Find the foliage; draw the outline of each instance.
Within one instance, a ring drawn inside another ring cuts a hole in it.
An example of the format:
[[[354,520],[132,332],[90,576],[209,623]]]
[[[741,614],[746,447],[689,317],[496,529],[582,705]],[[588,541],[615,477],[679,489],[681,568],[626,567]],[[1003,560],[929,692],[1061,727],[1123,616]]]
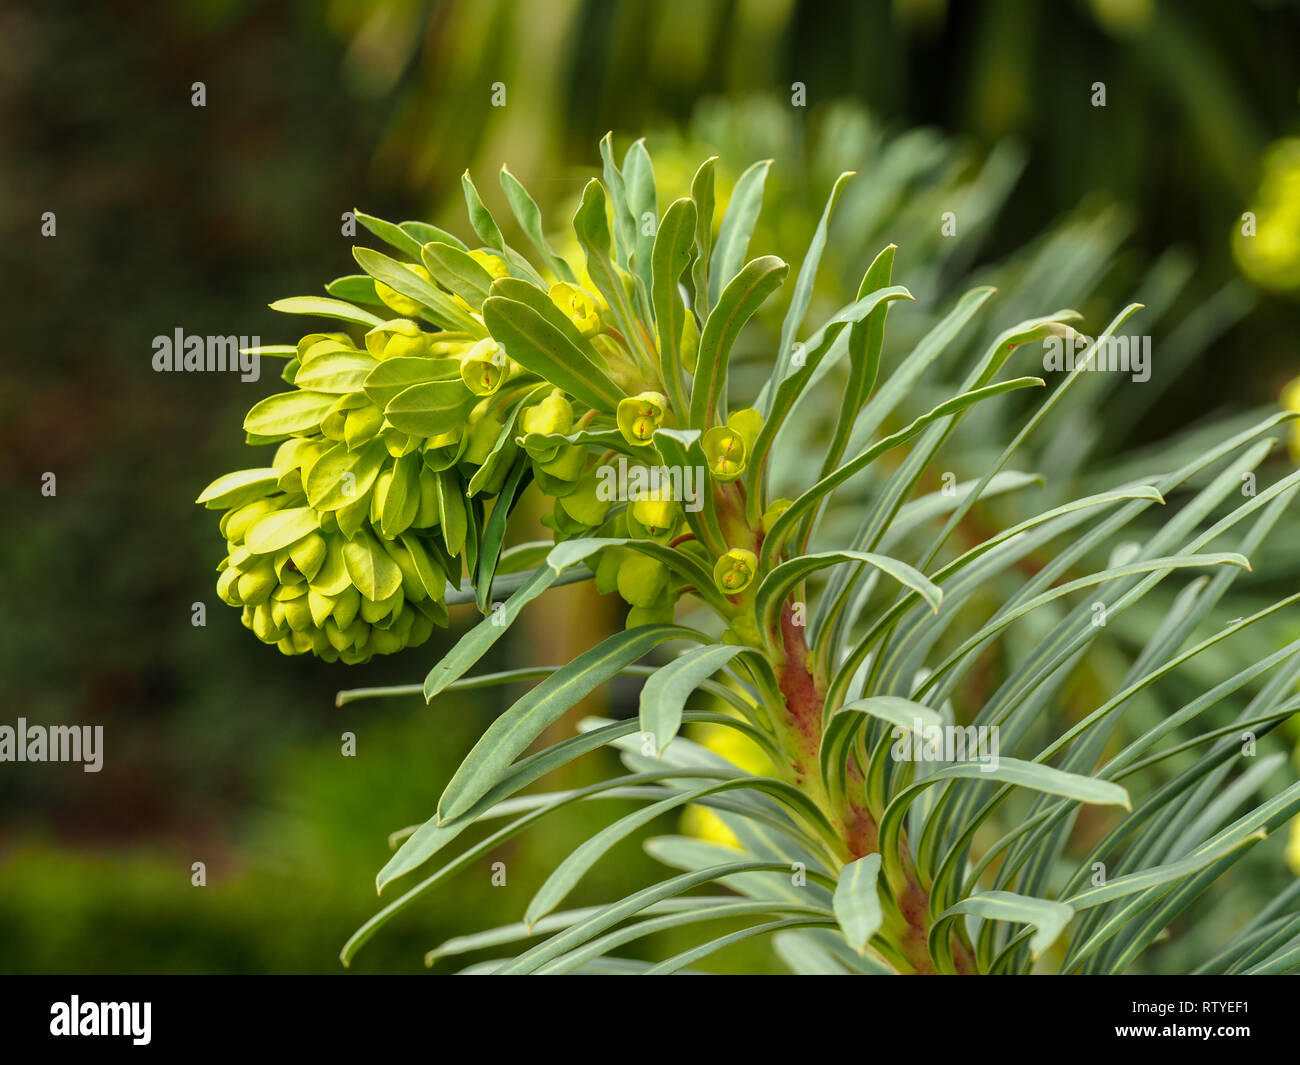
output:
[[[850,301],[811,330],[805,324],[842,176],[796,272],[777,256],[747,254],[764,197],[765,163],[741,174],[715,229],[715,160],[704,161],[685,195],[662,207],[649,152],[637,141],[619,163],[605,138],[602,177],[587,183],[572,224],[582,269],[547,242],[533,198],[504,170],[501,184],[534,258],[512,249],[467,174],[463,187],[478,248],[428,224],[356,217],[402,258],[358,247],[359,274],[273,307],[338,319],[351,328],[275,348],[293,390],[257,404],[245,424],[253,444],[279,444],[270,466],[221,477],[199,499],[220,510],[228,548],[218,587],[261,640],[354,662],[425,640],[451,601],[474,599],[485,615],[427,674],[423,694],[538,679],[484,733],[446,785],[434,816],[409,834],[377,878],[380,891],[450,848],[469,828],[506,819],[367,921],[343,949],[345,963],[384,923],[457,871],[566,805],[614,798],[639,804],[568,853],[534,895],[520,923],[441,945],[435,955],[520,948],[472,968],[502,972],[680,972],[737,942],[768,935],[795,971],[1026,972],[1043,956],[1060,971],[1121,971],[1132,966],[1199,895],[1300,809],[1300,785],[1273,787],[1279,756],[1256,757],[1255,744],[1297,709],[1300,640],[1221,675],[1155,723],[1131,726],[1189,664],[1295,604],[1295,594],[1217,628],[1204,624],[1300,490],[1296,472],[1237,500],[1294,413],[1273,414],[1170,461],[959,542],[997,496],[1029,494],[1040,478],[1009,464],[1089,380],[1085,359],[1029,410],[1009,405],[1010,394],[1045,387],[1039,376],[1011,376],[1011,361],[1062,335],[1079,314],[1043,308],[994,335],[949,379],[934,372],[994,294],[985,286],[964,293],[898,361],[882,358],[887,315],[913,294],[893,282],[894,246],[872,259]],[[563,665],[470,673],[525,607],[558,582],[587,576],[628,602],[627,628]],[[744,849],[660,836],[646,848],[677,873],[600,907],[560,909],[612,847],[689,804],[713,810]],[[1061,695],[1110,622],[1186,576],[1114,686],[1077,717]],[[1213,970],[1275,971],[1293,966],[1300,925],[1289,889],[1204,965]],[[1016,431],[972,479],[926,492],[966,417],[997,409]],[[529,750],[583,696],[618,675],[644,676],[638,721],[589,720],[579,735]],[[784,287],[790,294],[764,383],[742,406],[730,399],[750,320]],[[549,772],[604,746],[618,749],[627,772],[565,793],[523,791]],[[747,771],[680,734],[699,722],[735,731],[766,752],[771,771]],[[510,511],[530,483],[548,500],[555,543],[506,544]],[[613,954],[650,933],[690,928],[700,941],[656,964]],[[803,403],[825,367],[845,369],[836,403]],[[937,380],[943,394],[895,429],[896,414]],[[1088,350],[1097,353],[1139,308],[1120,311]],[[659,669],[638,664],[655,650],[673,653]],[[871,493],[850,500],[843,487],[866,479]]]

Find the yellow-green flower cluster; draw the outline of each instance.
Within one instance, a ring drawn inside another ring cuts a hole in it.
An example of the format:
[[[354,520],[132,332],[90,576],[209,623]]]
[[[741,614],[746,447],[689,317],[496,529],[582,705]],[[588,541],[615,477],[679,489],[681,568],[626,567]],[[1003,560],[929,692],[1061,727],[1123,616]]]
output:
[[[603,213],[593,207],[586,216],[588,269],[580,271],[545,248],[541,271],[502,243],[475,196],[468,196],[476,230],[495,247],[473,249],[433,226],[356,217],[404,256],[404,261],[365,247],[353,251],[364,272],[327,285],[331,299],[308,297],[273,304],[283,311],[332,317],[345,325],[262,353],[287,357],[283,378],[292,388],[255,403],[244,422],[249,444],[277,445],[272,464],[218,478],[198,501],[221,511],[228,552],[220,567],[219,590],[259,638],[286,651],[354,663],[425,640],[446,618],[446,586],[461,588],[467,571],[483,603],[502,545],[501,522],[531,485],[551,505],[542,520],[559,540],[592,535],[649,542],[696,557],[695,581],[683,581],[653,550],[607,549],[593,559],[601,589],[618,592],[631,606],[628,625],[671,619],[677,598],[689,587],[738,602],[754,577],[754,531],[736,525],[742,545],[699,541],[680,494],[611,492],[602,476],[615,459],[644,480],[664,466],[660,433],[687,430],[681,385],[695,367],[701,333],[692,313],[684,314],[672,375],[667,374],[642,278],[608,260],[598,232]],[[727,490],[734,517],[738,490],[727,487],[744,474],[762,423],[758,411],[742,409],[704,431],[694,451],[702,491]]]
[[[463,329],[429,329],[430,305],[374,278],[340,317],[362,329],[306,334],[290,351],[283,377],[294,388],[257,402],[244,421],[250,444],[279,444],[272,466],[219,477],[198,499],[208,507],[227,510],[220,524],[229,544],[218,587],[224,601],[243,609],[244,622],[263,640],[290,654],[311,651],[326,659],[356,662],[426,640],[434,623],[445,623],[444,592],[447,580],[458,585],[490,501],[499,494],[520,462],[554,504],[547,521],[559,539],[587,534],[603,525],[611,505],[596,494],[595,459],[587,442],[567,438],[595,416],[539,375],[524,370],[483,325],[482,294],[475,304],[453,289],[438,288],[433,274],[419,263],[400,266],[462,313]],[[605,302],[581,286],[560,282],[544,293],[584,338],[600,336]],[[512,276],[504,258],[477,249],[466,256],[489,282]],[[631,363],[619,341],[605,337],[611,372],[624,377]],[[402,316],[383,318],[372,307]]]
[[[313,653],[326,660],[357,663],[427,641],[435,625],[446,625],[447,614],[443,603],[446,575],[415,530],[390,540],[365,529],[348,538],[340,531],[337,514],[312,508],[301,491],[284,491],[280,485],[297,483],[303,471],[282,446],[276,467],[235,472],[215,481],[198,500],[211,508],[225,510],[219,526],[227,541],[228,555],[220,563],[217,590],[224,603],[242,609],[242,621],[258,638],[288,654]]]

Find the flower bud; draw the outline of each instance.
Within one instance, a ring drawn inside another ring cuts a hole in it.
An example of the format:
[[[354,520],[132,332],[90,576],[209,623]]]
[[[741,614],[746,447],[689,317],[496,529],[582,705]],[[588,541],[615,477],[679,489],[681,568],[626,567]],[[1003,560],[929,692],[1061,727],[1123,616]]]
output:
[[[458,463],[466,445],[467,435],[462,428],[458,428],[428,439],[424,444],[423,455],[424,466],[431,472],[443,471]]]
[[[277,503],[269,499],[261,499],[245,505],[227,513],[222,522],[221,531],[231,543],[242,543],[246,532],[257,520],[280,508]]]
[[[640,499],[632,503],[628,510],[629,522],[629,531],[634,535],[643,535],[648,538],[660,541],[667,541],[680,523],[680,506],[676,501]]]
[[[581,476],[587,460],[587,449],[580,445],[562,445],[553,459],[536,463],[537,469],[555,479],[571,482],[576,480]]]
[[[303,596],[283,604],[283,614],[285,621],[291,630],[297,633],[306,632],[312,628],[314,624],[307,597]]]
[[[744,591],[753,581],[758,565],[757,555],[746,549],[734,548],[729,550],[717,560],[713,572],[713,577],[716,588],[727,595],[737,594]]]
[[[629,629],[646,625],[668,625],[673,623],[675,619],[674,602],[666,597],[664,602],[648,606],[637,606],[629,610],[624,627]]]
[[[462,457],[464,461],[476,467],[481,466],[490,454],[503,427],[503,423],[497,419],[491,411],[487,411],[474,420],[469,428],[464,452]]]
[[[702,435],[701,444],[714,479],[724,483],[732,481],[739,477],[747,467],[748,458],[762,426],[762,415],[756,409],[747,408],[731,412],[724,426],[713,426]]]
[[[733,431],[740,435],[744,442],[747,450],[752,450],[763,424],[763,416],[759,411],[753,408],[744,408],[731,412],[728,416],[726,424]]]
[[[421,469],[419,477],[419,501],[415,519],[412,524],[415,528],[430,528],[440,523],[440,511],[438,501],[437,474],[432,470],[426,467]]]
[[[713,426],[703,433],[701,443],[711,474],[716,481],[726,483],[736,480],[746,469],[747,448],[743,437],[728,426]]]
[[[272,607],[269,603],[263,602],[252,610],[252,628],[255,634],[262,642],[270,644],[278,643],[280,639],[287,635],[287,626],[275,620]]]
[[[630,549],[624,557],[619,567],[617,581],[618,592],[630,605],[646,607],[659,602],[668,588],[670,576],[666,564]]]
[[[388,653],[427,639],[435,624],[447,624],[446,606],[432,602],[408,548],[367,531],[389,553],[402,579],[395,586],[385,579],[382,587],[394,591],[378,602],[365,597],[355,582],[369,579],[370,572],[362,561],[353,568],[345,557],[345,547],[366,525],[371,498],[366,496],[328,515],[303,504],[302,497],[280,494],[235,509],[222,522],[241,537],[229,542],[230,553],[218,569],[217,590],[224,603],[243,608],[242,621],[259,639],[286,654],[313,653],[328,661],[365,662],[375,653]],[[405,501],[393,521],[402,525],[418,509],[419,459],[413,456],[382,472],[391,498],[396,477],[401,477]],[[372,631],[385,631],[385,637],[371,642]]]
[[[311,533],[290,548],[290,558],[297,569],[308,582],[319,572],[327,553],[327,546],[323,537],[318,533]]]
[[[761,529],[765,534],[771,531],[772,526],[785,510],[792,505],[792,500],[785,498],[781,498],[772,502],[761,518]]]
[[[241,601],[247,606],[257,606],[266,602],[277,585],[277,581],[271,559],[265,558],[258,561],[257,565],[250,569],[244,571],[238,579],[238,594]]]
[[[423,307],[420,303],[398,292],[382,282],[376,281],[375,285],[377,297],[396,313],[409,318],[417,315]],[[431,276],[424,266],[417,264],[404,264],[406,268],[427,282],[433,284]]]
[[[384,421],[383,411],[373,404],[348,411],[345,417],[344,428],[344,442],[349,450],[354,450],[373,439],[379,431]]]
[[[310,587],[306,599],[315,627],[322,628],[330,617],[331,619],[335,606],[335,599],[323,594]]]
[[[558,505],[562,507],[568,515],[583,526],[594,528],[602,523],[610,507],[610,502],[599,498],[595,477],[588,477],[580,481],[575,491],[558,500]]]
[[[509,276],[509,268],[504,259],[492,253],[480,250],[473,250],[468,253],[470,258],[476,262],[495,280]]]
[[[723,631],[722,642],[729,645],[749,646],[762,647],[762,635],[752,614],[741,612],[731,618],[729,626]]]
[[[217,590],[219,598],[228,605],[236,607],[243,605],[237,591],[237,583],[242,575],[239,570],[228,565],[220,573],[217,583]]]
[[[422,438],[391,427],[382,429],[379,434],[389,455],[393,458],[400,458],[419,450],[424,442]]]
[[[519,424],[523,433],[540,435],[551,434],[565,435],[571,431],[574,419],[574,411],[572,405],[559,389],[553,389],[543,400],[524,409],[520,415]]]
[[[460,375],[464,384],[475,396],[492,396],[509,375],[509,361],[502,347],[489,337],[477,342],[461,359]]]
[[[601,305],[597,297],[577,286],[563,282],[552,285],[548,293],[551,300],[562,313],[571,320],[582,336],[590,338],[601,332],[602,324],[600,315]]]
[[[401,357],[416,357],[425,355],[429,352],[430,335],[425,333],[416,322],[405,317],[387,322],[370,330],[365,336],[366,349],[374,358],[383,360]]]
[[[603,595],[607,595],[617,590],[617,576],[627,551],[618,547],[608,547],[599,551],[596,557],[595,576],[595,584],[598,592]]]
[[[378,475],[369,496],[368,514],[371,524],[376,526],[380,524],[383,510],[394,476],[392,467],[381,471]]]
[[[625,398],[618,403],[616,414],[617,425],[626,441],[634,445],[649,445],[654,433],[663,423],[668,403],[667,397],[658,392],[646,391],[634,397]]]
[[[384,627],[391,623],[393,614],[399,612],[404,602],[404,596],[399,585],[396,591],[386,598],[376,601],[362,596],[360,606],[360,615],[363,620],[373,625],[380,625]]]
[[[360,609],[362,597],[355,586],[349,585],[337,598],[333,614],[333,619],[342,630],[347,630],[356,619]]]

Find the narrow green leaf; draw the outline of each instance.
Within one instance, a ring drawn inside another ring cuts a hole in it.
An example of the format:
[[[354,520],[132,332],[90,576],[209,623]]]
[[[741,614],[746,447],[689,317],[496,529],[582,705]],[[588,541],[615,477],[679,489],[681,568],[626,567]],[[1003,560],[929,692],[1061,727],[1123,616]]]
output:
[[[439,527],[448,553],[454,558],[465,550],[469,532],[470,514],[466,504],[465,489],[457,471],[453,468],[436,471],[436,491],[440,518]]]
[[[1030,924],[1034,929],[1030,943],[1032,954],[1035,958],[1052,945],[1073,918],[1074,910],[1064,903],[998,891],[987,891],[963,900],[942,913],[931,926],[929,938],[932,953],[940,952],[949,963],[946,968],[951,971],[951,957],[947,942],[952,923],[959,917],[971,915],[987,920],[1005,921]]]
[[[395,428],[413,435],[432,438],[464,427],[476,399],[459,377],[451,379],[435,380],[411,385],[389,399],[384,409],[385,418]]]
[[[419,249],[429,243],[440,243],[447,244],[462,251],[468,251],[467,246],[458,238],[452,234],[438,227],[422,221],[405,221],[399,224],[399,228],[416,242],[416,251],[407,253],[413,258],[420,258]]]
[[[521,229],[553,273],[559,280],[572,284],[577,284],[577,278],[568,262],[555,252],[545,237],[540,209],[521,182],[503,166],[500,176],[500,181],[512,211]]]
[[[651,261],[658,223],[657,195],[652,162],[643,140],[637,140],[629,148],[624,161],[623,173],[628,208],[633,224],[631,251],[628,264],[630,271],[637,277],[648,294],[653,283]]]
[[[368,398],[380,408],[385,408],[392,400],[412,386],[439,380],[460,380],[460,361],[453,358],[432,358],[413,356],[387,359],[376,364],[363,383],[363,390]]]
[[[634,662],[656,646],[669,640],[697,638],[692,630],[673,625],[653,625],[633,628],[611,636],[535,687],[494,720],[458,768],[438,802],[439,823],[461,816],[505,775],[512,763],[545,729],[572,706],[627,664]]]
[[[702,162],[693,178],[691,186],[691,198],[696,208],[695,260],[692,269],[692,284],[696,317],[702,322],[706,320],[712,303],[709,296],[710,273],[709,268],[713,245],[713,222],[715,206],[714,188],[716,155]]]
[[[383,319],[372,313],[342,300],[327,297],[305,296],[279,299],[268,305],[271,309],[285,313],[331,318],[371,328],[382,323]]]
[[[685,316],[690,312],[683,301],[678,280],[691,261],[696,234],[696,207],[692,200],[683,198],[673,202],[665,213],[655,237],[651,259],[651,288],[662,373],[674,405],[684,411],[687,405],[683,388],[684,368],[681,349]]]
[[[830,220],[844,184],[855,175],[853,171],[841,173],[833,185],[797,277],[789,308],[782,322],[777,356],[769,378],[765,384],[756,406],[766,417],[771,408],[771,403],[776,387],[788,374],[791,355],[797,333],[803,323],[812,295],[821,258],[826,245]]]
[[[427,702],[431,702],[436,695],[462,676],[487,652],[508,629],[523,608],[553,584],[566,569],[582,562],[601,548],[617,541],[590,538],[563,542],[552,548],[545,565],[532,574],[524,584],[505,601],[500,611],[468,631],[429,673],[425,680],[424,693]]]
[[[738,646],[714,645],[691,649],[655,673],[642,688],[639,707],[639,719],[642,732],[652,737],[656,754],[660,756],[679,730],[686,701],[699,685],[744,649]]]
[[[1015,390],[1031,387],[1044,387],[1044,382],[1038,378],[1021,378],[997,383],[956,396],[916,419],[905,428],[879,441],[804,492],[785,510],[773,525],[764,541],[760,563],[765,568],[770,568],[779,551],[804,515],[814,507],[822,497],[871,464],[877,457],[909,440],[932,423],[969,405]]]
[[[788,265],[775,256],[764,256],[750,262],[731,279],[708,317],[701,335],[699,352],[691,394],[690,427],[702,430],[714,424],[719,406],[726,405],[727,374],[731,350],[743,327],[766,300],[783,282],[789,271]]]
[[[765,631],[776,631],[779,615],[787,596],[801,582],[818,570],[846,562],[857,562],[871,565],[906,587],[916,591],[937,613],[943,596],[941,589],[921,573],[909,565],[883,555],[868,552],[846,551],[833,551],[804,555],[781,564],[763,578],[755,597],[755,610]]]
[[[652,905],[707,883],[740,873],[755,871],[789,871],[787,863],[752,860],[738,860],[712,869],[681,874],[641,890],[609,906],[603,907],[600,913],[578,923],[538,945],[500,969],[501,974],[526,974]]]
[[[843,867],[833,897],[835,915],[849,945],[861,954],[865,953],[870,939],[879,929],[884,918],[877,889],[877,880],[881,865],[880,855],[874,852]]]
[[[476,585],[478,590],[478,605],[481,612],[487,614],[491,607],[491,597],[492,584],[507,530],[507,521],[521,491],[531,477],[531,466],[526,454],[520,453],[493,505],[492,512],[484,527],[478,561]]]
[[[277,491],[277,487],[280,471],[274,468],[258,468],[233,472],[219,477],[206,487],[195,501],[210,509],[227,509],[240,506]]]
[[[467,253],[444,243],[432,242],[421,247],[420,259],[435,281],[463,299],[472,306],[478,307],[489,293],[493,280],[492,275]]]
[[[611,238],[606,213],[606,194],[600,183],[593,178],[584,189],[582,199],[573,221],[575,234],[586,255],[587,274],[609,306],[614,322],[643,370],[651,373],[654,363],[624,280],[628,275],[621,273],[610,257]]]
[[[327,294],[344,301],[354,303],[363,303],[379,307],[385,306],[378,296],[374,280],[366,275],[348,275],[329,282],[325,287]]]
[[[486,246],[502,252],[506,246],[500,229],[490,212],[484,205],[468,170],[462,174],[462,187],[472,227]]]
[[[421,242],[409,233],[403,227],[354,209],[354,216],[365,228],[397,250],[414,259],[419,259]]]
[[[724,290],[740,270],[746,254],[751,236],[761,210],[766,176],[773,160],[769,159],[754,163],[741,174],[731,195],[709,264],[708,293],[710,308],[717,305]],[[710,194],[712,174],[710,170]]]
[[[492,335],[515,361],[594,409],[612,413],[622,395],[618,387],[557,329],[531,308],[522,303],[499,296],[490,296],[483,304],[484,321]]]
[[[614,229],[615,249],[618,261],[626,267],[635,246],[635,225],[628,202],[623,176],[614,158],[612,132],[601,138],[599,148],[603,164],[602,174],[612,210]],[[608,240],[605,247],[608,251]]]
[[[255,404],[246,415],[243,426],[246,431],[252,434],[273,439],[314,430],[339,399],[336,395],[306,391],[293,391],[269,396]]]
[[[353,247],[353,256],[367,274],[424,307],[431,321],[446,330],[465,333],[472,337],[482,337],[485,331],[478,321],[440,289],[412,271],[407,265],[381,253],[365,247]],[[382,320],[372,315],[371,326],[382,324]]]

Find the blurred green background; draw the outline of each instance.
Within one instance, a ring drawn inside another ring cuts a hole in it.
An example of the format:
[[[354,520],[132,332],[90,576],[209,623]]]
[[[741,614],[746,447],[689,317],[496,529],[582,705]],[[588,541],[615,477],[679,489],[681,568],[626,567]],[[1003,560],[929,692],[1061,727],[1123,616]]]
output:
[[[260,335],[265,344],[295,341],[298,327],[265,307],[352,269],[339,215],[354,206],[387,218],[425,218],[465,235],[459,175],[472,167],[491,206],[503,161],[547,204],[566,210],[597,162],[598,137],[647,137],[664,185],[682,184],[705,154],[722,153],[724,176],[772,156],[770,249],[800,256],[837,166],[858,168],[863,200],[840,282],[894,238],[905,283],[937,299],[983,271],[1048,287],[1059,268],[1106,317],[1146,283],[1167,295],[1160,317],[1184,354],[1157,407],[1107,426],[1103,450],[1117,453],[1205,418],[1271,405],[1297,372],[1300,273],[1300,22],[1294,2],[908,0],[844,3],[785,0],[295,0],[49,1],[0,9],[0,113],[3,288],[15,341],[0,367],[4,511],[0,660],[8,709],[0,720],[104,725],[105,767],[0,764],[0,972],[338,972],[337,948],[376,907],[372,876],[387,858],[387,833],[429,817],[445,779],[499,704],[482,692],[424,708],[418,698],[333,706],[338,688],[418,681],[456,630],[405,656],[351,668],[283,657],[252,639],[213,594],[217,523],[191,501],[215,474],[251,464],[238,427],[248,406],[278,386],[269,363],[256,384],[223,375],[153,373],[151,338],[168,333]],[[503,852],[508,884],[492,888],[489,867],[469,869],[360,953],[358,971],[419,971],[423,952],[447,936],[515,919],[548,866],[605,808],[573,811]],[[581,590],[561,595],[562,630],[517,629],[488,667],[571,654],[604,619]],[[572,901],[579,905],[629,890],[652,863],[632,844],[601,865]],[[955,195],[973,226],[952,246],[940,245],[937,215]],[[617,688],[585,708],[618,717],[635,711],[635,687]],[[718,968],[749,972],[776,964],[758,947],[720,958]],[[1245,211],[1257,214],[1264,244],[1239,236]],[[207,886],[190,886],[194,861],[206,863]],[[356,734],[356,757],[341,755],[342,733]],[[207,604],[207,625],[191,625],[193,603]],[[205,84],[206,107],[191,106],[193,82]],[[42,236],[42,213],[55,212],[56,236]],[[44,473],[57,475],[57,495],[41,496]],[[505,86],[506,107],[492,107],[493,83]]]

